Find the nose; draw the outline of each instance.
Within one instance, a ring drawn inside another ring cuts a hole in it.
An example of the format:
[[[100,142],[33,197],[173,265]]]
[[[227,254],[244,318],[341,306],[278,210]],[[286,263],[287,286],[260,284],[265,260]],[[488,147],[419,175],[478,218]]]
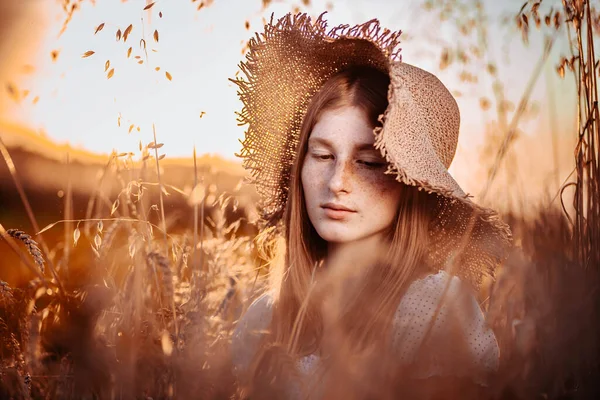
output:
[[[350,181],[351,167],[350,163],[343,160],[338,159],[335,163],[329,179],[329,187],[331,191],[335,193],[342,192],[350,192]]]

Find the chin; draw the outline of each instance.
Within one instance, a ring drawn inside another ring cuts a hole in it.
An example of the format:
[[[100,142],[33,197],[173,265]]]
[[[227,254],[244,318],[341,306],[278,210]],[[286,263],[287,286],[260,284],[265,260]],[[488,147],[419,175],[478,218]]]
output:
[[[358,239],[357,235],[353,234],[347,227],[343,226],[337,227],[323,226],[316,228],[316,230],[320,237],[327,242],[337,243],[341,243],[350,242]]]

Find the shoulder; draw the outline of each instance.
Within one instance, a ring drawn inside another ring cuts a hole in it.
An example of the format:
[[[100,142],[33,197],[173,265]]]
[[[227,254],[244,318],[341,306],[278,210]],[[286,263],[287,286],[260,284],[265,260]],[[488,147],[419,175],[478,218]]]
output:
[[[456,302],[462,286],[459,278],[450,275],[443,271],[429,275],[421,279],[416,280],[410,284],[395,312],[393,323],[393,346],[400,350],[400,357],[408,362],[415,356],[416,351],[431,330],[438,330],[443,326],[450,309]]]
[[[403,297],[396,311],[394,324],[421,324],[424,319],[431,319],[435,314],[439,315],[436,321],[438,324],[443,322],[443,317],[450,309],[458,306],[462,299],[471,295],[467,286],[457,277],[449,274],[443,271],[437,273],[428,275],[411,283]]]
[[[438,273],[429,275],[412,283],[407,290],[397,310],[397,314],[405,314],[406,311],[412,312],[419,311],[421,315],[433,317],[434,313],[439,316],[436,320],[437,324],[445,322],[443,317],[450,313],[454,313],[463,316],[475,317],[476,315],[481,313],[481,309],[476,298],[476,293],[470,284],[462,281],[459,277],[449,274],[444,271],[439,271]]]
[[[231,348],[232,363],[236,374],[242,373],[248,368],[257,350],[263,335],[269,327],[271,320],[274,297],[271,293],[267,292],[255,299],[238,321],[232,335]]]
[[[266,325],[270,322],[274,297],[272,293],[266,292],[258,297],[249,305],[247,310],[242,314],[238,322],[234,331],[239,333],[244,327],[258,327],[264,324]]]
[[[439,271],[438,273],[428,275],[423,278],[415,280],[408,288],[403,300],[414,300],[424,298],[427,300],[436,300],[440,301],[443,299],[445,303],[456,300],[457,295],[462,294],[469,290],[468,286],[461,281],[457,276],[451,275],[444,271]]]
[[[457,277],[442,271],[436,274],[429,275],[412,283],[407,290],[394,315],[392,344],[402,363],[413,363],[418,359],[422,366],[421,375],[467,374],[467,370],[474,372],[497,370],[499,353],[497,342],[494,333],[486,324],[483,312],[470,285],[462,281]]]

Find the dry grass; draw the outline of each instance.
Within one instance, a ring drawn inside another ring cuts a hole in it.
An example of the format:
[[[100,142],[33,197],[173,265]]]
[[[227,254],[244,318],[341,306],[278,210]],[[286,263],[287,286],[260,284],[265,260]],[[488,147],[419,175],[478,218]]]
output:
[[[196,227],[199,231],[169,232],[168,213],[163,217],[155,203],[159,197],[156,188],[169,185],[142,185],[136,179],[123,183],[119,207],[113,208],[114,199],[110,199],[87,218],[72,221],[67,243],[60,243],[48,252],[57,267],[57,280],[32,273],[29,284],[13,287],[3,281],[0,286],[1,373],[0,398],[84,398],[116,399],[137,398],[235,398],[236,386],[230,371],[229,341],[235,321],[264,282],[256,275],[262,260],[253,235],[237,236],[236,230],[241,220],[228,220],[227,211],[235,206],[233,194],[225,193],[208,201],[209,191],[196,191],[188,194],[190,216],[194,207],[214,203]],[[506,215],[514,231],[518,247],[493,286],[488,304],[489,318],[496,331],[502,350],[502,366],[492,388],[499,398],[515,399],[548,398],[586,398],[594,389],[592,377],[597,376],[598,333],[597,268],[582,268],[572,244],[573,228],[560,209],[548,208],[527,217]],[[37,263],[46,260],[31,236],[21,231],[7,230],[5,236],[23,241],[23,245],[10,248]],[[354,368],[348,371],[363,391],[385,397],[372,376],[378,369]],[[44,234],[68,225],[63,221],[45,228]],[[70,247],[70,265],[58,262],[64,258],[65,247]],[[89,202],[96,204],[104,195],[97,191]],[[342,378],[347,367],[357,363],[340,362]],[[78,250],[88,255],[83,266],[77,254]],[[129,172],[149,175],[151,171],[141,169]]]
[[[247,215],[230,220],[239,203],[235,193],[223,193],[217,197],[214,189],[191,193],[162,183],[158,175],[156,184],[150,183],[152,171],[145,163],[153,161],[144,147],[141,157],[146,159],[140,168],[121,172],[119,164],[110,162],[105,166],[133,179],[125,181],[117,199],[108,199],[101,189],[91,195],[85,218],[71,221],[59,221],[41,230],[36,239],[60,228],[64,229],[66,239],[43,254],[33,237],[20,230],[8,229],[3,236],[26,265],[30,258],[37,269],[29,273],[30,282],[17,288],[3,282],[0,288],[0,325],[1,335],[0,398],[58,398],[65,399],[100,398],[229,398],[235,389],[228,362],[228,343],[231,330],[253,286],[259,261],[251,247],[252,237],[238,237],[237,230]],[[160,193],[188,197],[190,208],[202,205],[203,222],[192,231],[169,232],[169,218],[153,200],[160,197]],[[42,266],[49,261],[56,265],[56,276],[48,279]],[[13,165],[11,170],[15,183],[19,180],[17,168]],[[155,152],[154,165],[159,172],[159,156]]]

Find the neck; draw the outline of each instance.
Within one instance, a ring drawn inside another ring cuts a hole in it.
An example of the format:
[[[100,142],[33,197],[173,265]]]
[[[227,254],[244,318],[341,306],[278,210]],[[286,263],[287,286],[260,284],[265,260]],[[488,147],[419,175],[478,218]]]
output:
[[[321,287],[323,295],[321,309],[325,331],[329,330],[332,322],[338,321],[347,310],[348,305],[352,303],[361,292],[362,285],[365,281],[365,276],[370,267],[374,266],[386,253],[387,246],[383,235],[375,235],[359,241],[344,243],[328,243],[327,256],[323,265],[319,272]]]
[[[359,269],[364,270],[378,260],[384,253],[385,248],[383,235],[375,235],[356,241],[341,243],[336,243],[332,242],[328,243],[327,258],[325,263],[328,269],[333,270],[340,268],[350,268],[353,270]]]
[[[342,243],[328,243],[327,256],[323,265],[318,273],[322,282],[327,282],[326,286],[331,289],[330,295],[339,290],[350,294],[364,279],[366,272],[380,260],[385,254],[387,248],[383,235],[375,235],[358,241]],[[330,286],[332,283],[336,290]]]

